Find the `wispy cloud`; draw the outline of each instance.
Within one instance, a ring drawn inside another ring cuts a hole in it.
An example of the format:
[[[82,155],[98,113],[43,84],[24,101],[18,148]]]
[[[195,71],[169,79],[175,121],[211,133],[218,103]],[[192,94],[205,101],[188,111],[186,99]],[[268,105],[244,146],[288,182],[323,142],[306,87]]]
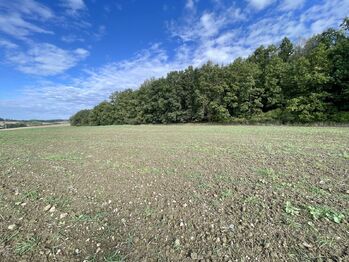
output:
[[[0,47],[4,47],[6,49],[13,49],[18,48],[18,45],[10,41],[2,39],[0,39]]]
[[[274,2],[276,1],[274,0],[246,0],[252,8],[257,9],[255,10],[260,10],[264,9],[270,5]],[[294,0],[296,1],[298,0]]]
[[[46,76],[59,74],[76,65],[80,61],[85,58],[89,55],[88,51],[80,48],[70,51],[59,48],[54,45],[46,43],[39,43],[41,44],[36,44],[29,48],[27,51],[13,50],[8,51],[6,55],[7,61],[12,64],[20,71],[24,73],[36,75]]]
[[[47,118],[67,118],[78,110],[91,107],[103,100],[108,98],[113,91],[129,88],[137,88],[143,81],[152,77],[158,77],[166,75],[166,73],[172,70],[179,70],[187,65],[170,62],[165,50],[156,44],[149,48],[141,51],[130,59],[108,64],[100,68],[85,71],[85,75],[81,78],[73,79],[69,84],[60,84],[47,82],[34,87],[27,87],[23,92],[22,98],[14,100],[0,100],[0,112],[4,112],[15,116],[14,113],[20,115],[26,112],[27,118],[40,118],[44,111]]]
[[[40,33],[53,34],[53,32],[42,27],[34,23],[40,21],[45,21],[54,17],[54,13],[47,7],[33,0],[29,0],[25,1],[13,0],[15,1],[0,1],[0,31],[11,36],[22,39],[33,33]]]
[[[300,8],[304,5],[305,1],[306,0],[283,0],[280,4],[280,9],[284,11],[289,11],[294,10]]]
[[[86,9],[86,6],[83,0],[61,0],[62,4],[67,10],[68,13],[74,15],[78,13],[80,11]]]

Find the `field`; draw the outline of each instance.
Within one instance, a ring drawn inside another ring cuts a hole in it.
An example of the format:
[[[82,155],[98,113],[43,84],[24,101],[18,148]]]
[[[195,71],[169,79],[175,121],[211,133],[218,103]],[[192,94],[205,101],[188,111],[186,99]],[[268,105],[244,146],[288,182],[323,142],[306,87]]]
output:
[[[342,127],[229,126],[207,125],[182,125],[150,126],[62,127],[27,129],[0,132],[0,261],[232,261],[349,261],[349,129]]]

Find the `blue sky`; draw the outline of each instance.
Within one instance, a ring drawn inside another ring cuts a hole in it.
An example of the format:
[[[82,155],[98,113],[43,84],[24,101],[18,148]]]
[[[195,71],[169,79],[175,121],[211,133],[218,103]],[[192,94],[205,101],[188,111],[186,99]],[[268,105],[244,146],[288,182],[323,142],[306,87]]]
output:
[[[305,39],[330,27],[338,27],[349,11],[349,0],[175,0],[54,0],[0,0],[0,117],[19,119],[42,119],[67,118],[80,109],[90,108],[107,98],[114,91],[129,88],[136,88],[147,78],[164,76],[169,71],[183,69],[189,65],[199,66],[209,60],[221,64],[229,63],[239,56],[246,57],[259,45],[278,44],[283,37],[287,36],[300,46]]]

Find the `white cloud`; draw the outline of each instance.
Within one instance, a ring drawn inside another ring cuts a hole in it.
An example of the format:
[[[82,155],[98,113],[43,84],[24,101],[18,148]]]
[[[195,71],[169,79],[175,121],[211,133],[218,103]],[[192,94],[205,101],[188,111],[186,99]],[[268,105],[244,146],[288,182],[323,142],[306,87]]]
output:
[[[223,10],[219,12],[210,12],[206,11],[202,14],[195,16],[191,17],[191,19],[185,19],[183,23],[177,24],[179,23],[172,22],[169,27],[172,36],[178,37],[184,41],[196,41],[202,39],[206,39],[213,36],[217,35],[222,30],[235,23],[246,19],[245,15],[244,15],[240,9],[233,6]]]
[[[18,45],[10,41],[2,39],[0,39],[0,46],[1,46],[7,49],[13,49],[18,48]]]
[[[57,47],[54,45],[46,43],[43,43],[34,45],[25,52],[16,50],[7,52],[6,57],[7,61],[12,64],[20,71],[24,73],[43,76],[54,75],[62,73],[67,70],[73,67],[80,61],[87,57],[90,54],[87,50],[79,48],[72,51],[65,50]]]
[[[196,66],[200,65],[208,60],[219,63],[225,64],[231,62],[238,56],[246,57],[248,55],[259,46],[279,43],[283,37],[287,36],[295,41],[309,37],[316,33],[321,32],[332,26],[337,27],[345,16],[345,12],[349,9],[349,1],[345,0],[335,0],[333,1],[324,1],[310,7],[300,14],[296,14],[285,12],[280,8],[271,14],[267,13],[258,20],[254,21],[252,17],[247,17],[240,9],[232,7],[224,7],[210,12],[206,11],[193,17],[189,20],[185,20],[184,24],[179,23],[171,25],[172,35],[178,37],[182,40],[182,47],[178,48],[179,55],[176,56]]]
[[[21,0],[13,0],[11,1],[0,1],[0,9],[2,9],[6,11],[7,12],[14,12],[28,15],[32,17],[32,18],[43,19],[49,19],[54,17],[52,10],[48,8],[48,7],[33,0],[19,1]]]
[[[47,7],[37,2],[32,0],[22,1],[16,0],[11,1],[0,1],[0,31],[14,37],[23,39],[29,35],[33,33],[45,33],[52,34],[52,31],[47,30],[35,24],[34,25],[34,21],[39,22],[54,18],[53,12]]]
[[[86,71],[83,77],[75,79],[67,84],[60,84],[47,82],[35,87],[28,87],[23,91],[23,95],[21,99],[13,100],[0,100],[0,111],[17,118],[16,114],[21,115],[25,115],[29,118],[67,118],[77,111],[83,108],[91,108],[103,100],[108,98],[113,91],[129,88],[136,89],[145,80],[154,77],[160,77],[166,75],[169,71],[182,69],[188,65],[170,62],[166,53],[157,43],[149,48],[138,53],[130,59],[121,61],[116,63],[111,63],[96,69]],[[74,52],[83,54],[83,52],[77,50]],[[45,117],[42,116],[45,111]]]
[[[71,14],[75,14],[79,11],[86,9],[86,6],[83,0],[61,0],[63,6],[69,10],[67,11]]]
[[[84,42],[84,39],[73,34],[67,34],[69,35],[65,35],[61,37],[61,39],[62,41],[67,43],[80,42]]]
[[[305,1],[306,0],[283,0],[281,4],[280,5],[280,9],[283,11],[289,11],[294,10],[300,8],[304,5]]]
[[[185,8],[189,10],[194,10],[195,8],[196,0],[187,0],[186,3]]]
[[[266,8],[268,6],[272,4],[275,0],[246,0],[249,4],[252,7],[257,10],[261,10]]]

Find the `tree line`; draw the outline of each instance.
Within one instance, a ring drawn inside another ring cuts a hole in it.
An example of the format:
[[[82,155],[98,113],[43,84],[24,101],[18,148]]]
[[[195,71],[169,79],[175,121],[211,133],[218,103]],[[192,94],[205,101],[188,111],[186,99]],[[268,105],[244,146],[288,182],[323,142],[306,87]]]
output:
[[[238,58],[229,65],[219,65],[209,62],[197,68],[190,66],[184,70],[169,72],[166,77],[147,80],[136,90],[129,89],[112,93],[108,101],[104,101],[90,110],[81,110],[70,118],[71,124],[76,126],[83,125],[141,124],[152,123],[224,122],[228,123],[235,122],[241,123],[250,122],[306,123],[327,121],[340,122],[349,122],[349,19],[345,18],[339,30],[329,29],[308,39],[303,45],[294,45],[288,38],[284,38],[279,45],[260,46],[247,58]]]

